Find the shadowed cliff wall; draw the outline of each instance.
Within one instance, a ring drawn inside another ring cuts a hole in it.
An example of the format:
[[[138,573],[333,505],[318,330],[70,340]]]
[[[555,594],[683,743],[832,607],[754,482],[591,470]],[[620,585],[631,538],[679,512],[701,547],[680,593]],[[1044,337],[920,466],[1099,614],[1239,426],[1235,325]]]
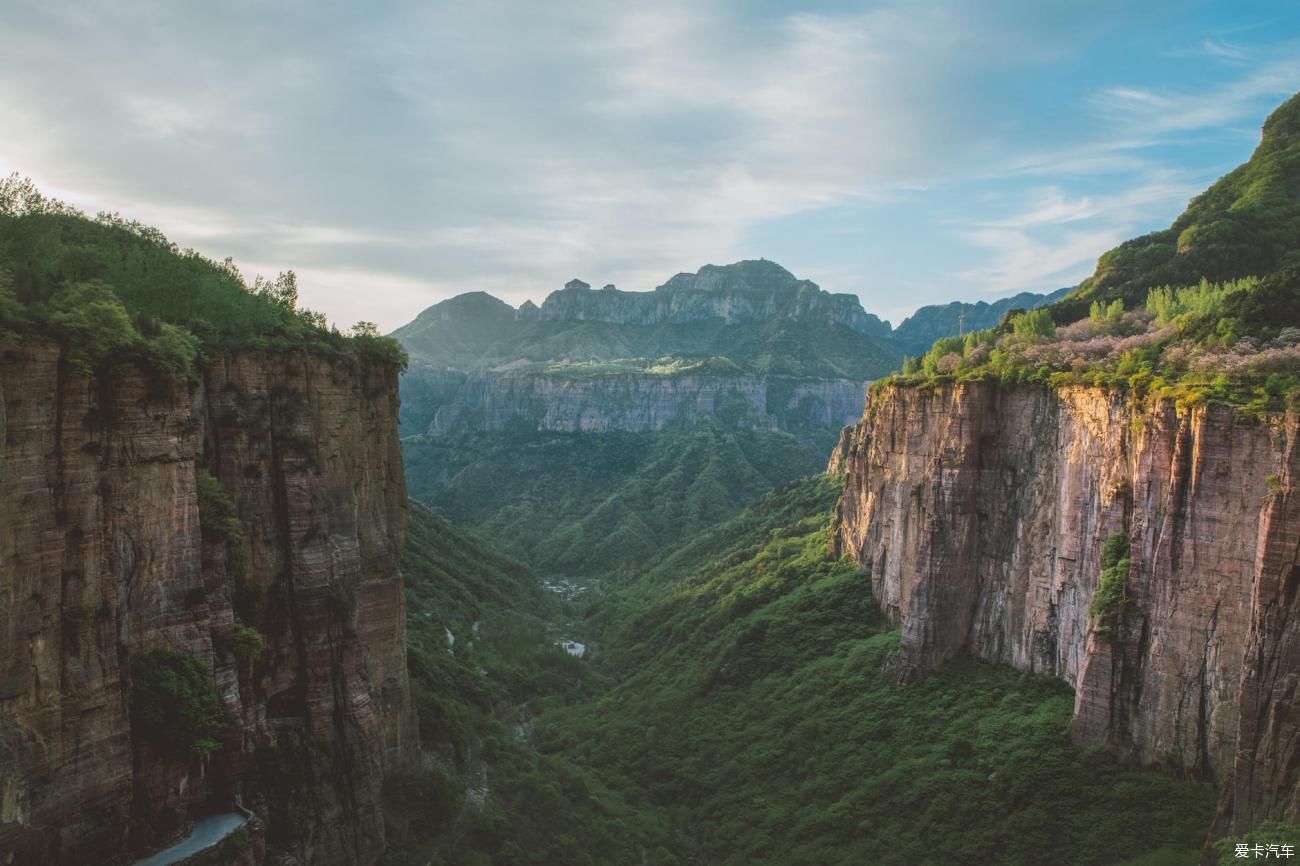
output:
[[[303,353],[250,353],[214,358],[197,383],[179,384],[130,366],[97,377],[75,368],[57,343],[32,339],[0,362],[0,863],[120,863],[183,832],[193,814],[242,802],[265,820],[268,844],[309,864],[373,863],[384,847],[379,795],[385,768],[412,759],[418,743],[406,684],[403,595],[398,560],[405,533],[406,498],[397,433],[397,368]],[[192,653],[212,671],[227,718],[220,748],[205,756],[172,753],[131,730],[132,660],[159,648]],[[217,476],[237,508],[243,539],[231,545],[201,533],[195,465]],[[242,658],[235,651],[236,615],[263,636],[261,649]]]

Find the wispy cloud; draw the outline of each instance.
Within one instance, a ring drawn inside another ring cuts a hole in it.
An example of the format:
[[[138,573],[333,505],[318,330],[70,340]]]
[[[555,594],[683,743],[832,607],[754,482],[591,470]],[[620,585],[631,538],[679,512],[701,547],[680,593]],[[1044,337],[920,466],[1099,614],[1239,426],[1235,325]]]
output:
[[[1094,93],[1090,100],[1094,110],[1130,140],[1129,146],[1146,143],[1167,133],[1225,126],[1255,115],[1300,90],[1300,54],[1290,51],[1286,56],[1259,65],[1248,75],[1194,91],[1123,86],[1105,88]]]
[[[1126,237],[1123,230],[1111,227],[1087,231],[1069,232],[1059,242],[1050,244],[1037,240],[1027,232],[1013,229],[993,228],[977,229],[962,234],[967,241],[994,253],[989,264],[964,271],[958,276],[975,284],[986,294],[1008,294],[1025,290],[1045,291],[1076,283],[1091,271],[1099,252],[1114,246]]]
[[[1201,44],[1201,49],[1207,54],[1211,56],[1234,61],[1245,61],[1250,59],[1250,54],[1245,48],[1224,40],[1205,39]]]
[[[1058,186],[1027,191],[1018,209],[1008,215],[955,227],[959,238],[988,252],[986,263],[962,271],[960,277],[985,294],[999,294],[1029,290],[1048,290],[1075,283],[1090,273],[1099,254],[1125,238],[1181,209],[1201,188],[1200,184],[1190,183],[1169,172],[1153,172],[1141,184],[1115,193],[1070,197]]]

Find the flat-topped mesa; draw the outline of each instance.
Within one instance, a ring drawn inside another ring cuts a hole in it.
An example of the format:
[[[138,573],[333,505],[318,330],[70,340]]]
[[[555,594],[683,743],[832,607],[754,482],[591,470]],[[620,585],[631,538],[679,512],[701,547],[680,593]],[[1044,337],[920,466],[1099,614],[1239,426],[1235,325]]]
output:
[[[29,338],[0,362],[0,600],[0,817],[0,863],[46,864],[117,863],[170,842],[200,813],[251,808],[267,845],[306,864],[372,864],[384,849],[384,826],[378,798],[385,770],[413,759],[417,744],[405,664],[405,612],[398,558],[405,535],[406,497],[397,435],[397,367],[393,364],[304,352],[243,352],[211,358],[196,385],[169,380],[154,370],[119,365],[109,377],[80,373],[57,342]],[[163,743],[184,720],[173,712],[162,731],[146,731],[143,684],[157,664],[181,666],[220,701],[209,742]],[[229,520],[211,510],[212,497],[228,502]]]
[[[931,670],[960,652],[1062,679],[1076,689],[1074,739],[1081,744],[1105,743],[1140,763],[1171,765],[1226,784],[1220,832],[1241,832],[1263,819],[1296,819],[1300,718],[1293,691],[1300,664],[1300,493],[1300,417],[1295,413],[1243,421],[1227,406],[1178,409],[1171,401],[1144,402],[1098,388],[1011,387],[994,383],[948,383],[927,387],[889,386],[872,395],[862,421],[844,435],[829,467],[847,479],[836,525],[836,546],[869,567],[880,607],[902,626],[897,672],[904,678]],[[1131,551],[1113,572],[1110,592],[1098,594],[1108,544]]]

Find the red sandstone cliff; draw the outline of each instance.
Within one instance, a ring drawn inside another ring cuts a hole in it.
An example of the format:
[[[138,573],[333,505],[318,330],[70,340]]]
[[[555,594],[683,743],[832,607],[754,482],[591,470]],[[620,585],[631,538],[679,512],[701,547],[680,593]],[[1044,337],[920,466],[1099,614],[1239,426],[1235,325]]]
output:
[[[416,730],[406,684],[403,598],[398,559],[405,533],[406,497],[397,434],[397,369],[300,353],[250,353],[213,359],[199,384],[179,385],[128,367],[101,379],[73,369],[56,343],[32,340],[0,362],[0,863],[119,863],[181,831],[193,814],[242,802],[265,820],[267,844],[308,864],[370,864],[385,844],[378,798],[385,768],[414,755]],[[131,731],[131,659],[160,647],[191,652],[212,669],[229,722],[221,748],[203,758],[170,756]],[[202,539],[196,491],[196,460],[221,480],[236,504],[244,534],[235,568],[222,542]],[[264,637],[261,651],[241,661],[232,649],[236,592],[242,593],[241,613]]]
[[[1224,783],[1219,832],[1241,831],[1266,818],[1300,819],[1300,711],[1294,696],[1300,677],[1300,490],[1300,416],[1244,420],[1219,407],[1178,410],[1169,402],[1139,402],[1095,388],[1050,389],[977,383],[923,389],[891,387],[872,395],[861,423],[846,430],[829,468],[847,477],[837,521],[838,547],[870,567],[880,606],[902,626],[901,648],[894,662],[903,678],[931,669],[959,652],[1061,678],[1076,691],[1074,737],[1080,743],[1104,742],[1138,762],[1170,764]],[[1113,640],[1098,633],[1088,610],[1100,578],[1102,543],[1115,532],[1127,535],[1133,548],[1125,602]]]

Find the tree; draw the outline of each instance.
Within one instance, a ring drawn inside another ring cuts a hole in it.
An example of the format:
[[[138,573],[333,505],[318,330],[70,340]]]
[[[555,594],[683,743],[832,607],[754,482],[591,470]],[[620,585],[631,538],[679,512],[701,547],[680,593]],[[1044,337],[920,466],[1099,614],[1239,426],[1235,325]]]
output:
[[[278,275],[275,280],[267,280],[259,275],[254,282],[253,291],[289,311],[296,310],[299,297],[295,271],[289,270]]]
[[[125,308],[110,286],[99,281],[66,284],[55,290],[49,301],[49,321],[67,337],[80,362],[92,367],[106,360],[115,352],[139,342],[139,337]]]
[[[22,216],[30,214],[60,214],[81,216],[80,212],[59,200],[46,198],[36,187],[30,177],[24,177],[15,171],[0,181],[0,215],[9,216]]]
[[[1056,327],[1049,308],[1039,308],[1015,316],[1012,320],[1012,325],[1015,336],[1023,338],[1034,339],[1044,337],[1049,338],[1055,336]]]

